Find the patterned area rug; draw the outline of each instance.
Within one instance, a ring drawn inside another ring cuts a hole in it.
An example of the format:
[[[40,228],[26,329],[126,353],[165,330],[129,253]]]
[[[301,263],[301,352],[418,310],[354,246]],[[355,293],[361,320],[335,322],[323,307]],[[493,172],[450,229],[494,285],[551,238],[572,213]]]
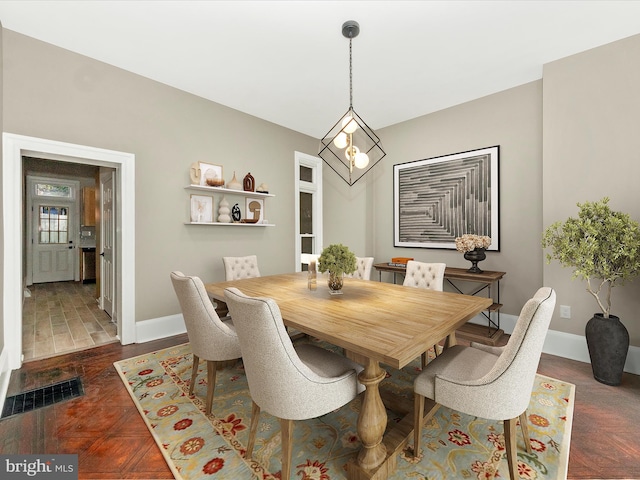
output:
[[[188,395],[192,358],[189,343],[114,363],[116,368],[162,452],[175,477],[181,479],[222,478],[235,480],[257,478],[266,480],[280,479],[281,459],[279,422],[273,417],[262,411],[252,459],[244,459],[251,409],[251,401],[241,361],[218,372],[212,415],[205,416],[204,401],[206,394],[206,362],[201,363],[194,397]],[[466,479],[508,478],[502,424],[461,414],[442,407],[423,429],[423,454],[419,462],[401,452],[393,479],[431,480],[457,478]],[[518,467],[521,479],[565,479],[567,470],[575,385],[538,375],[528,411],[531,454],[526,454],[520,428],[518,431]],[[361,399],[357,399],[336,411],[317,419],[295,422],[292,477],[304,480],[334,480],[346,478],[346,463],[357,454],[360,444],[355,427]],[[413,379],[420,370],[418,360],[401,370],[386,368],[388,374],[381,387],[412,400]],[[388,410],[389,423],[398,422],[401,416]]]

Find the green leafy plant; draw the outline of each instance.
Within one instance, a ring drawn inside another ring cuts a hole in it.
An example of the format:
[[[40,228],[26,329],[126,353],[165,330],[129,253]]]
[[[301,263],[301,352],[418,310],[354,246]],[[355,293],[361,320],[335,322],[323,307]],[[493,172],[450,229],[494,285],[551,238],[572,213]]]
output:
[[[357,268],[356,257],[349,249],[349,248],[341,244],[331,244],[323,250],[318,260],[318,270],[323,273],[327,271],[340,275],[344,273],[349,274],[355,272]]]
[[[596,300],[606,318],[610,317],[612,288],[640,274],[640,225],[626,214],[614,211],[608,206],[609,197],[596,202],[577,203],[579,209],[578,218],[569,218],[564,222],[555,222],[544,231],[542,242],[543,248],[551,247],[551,253],[547,253],[547,263],[556,258],[562,266],[574,268],[573,278],[579,277],[587,281],[587,290]]]

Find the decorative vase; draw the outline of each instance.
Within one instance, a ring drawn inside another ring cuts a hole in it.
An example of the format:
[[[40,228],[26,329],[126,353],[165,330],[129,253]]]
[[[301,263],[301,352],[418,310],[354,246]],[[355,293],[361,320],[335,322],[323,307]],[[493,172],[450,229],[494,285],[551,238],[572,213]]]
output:
[[[343,280],[343,273],[336,273],[329,271],[328,284],[329,290],[331,294],[342,294]]]
[[[229,204],[224,195],[220,202],[218,211],[219,215],[218,218],[218,222],[223,223],[230,223],[231,221]]]
[[[243,190],[243,187],[241,183],[237,180],[236,176],[235,171],[234,171],[232,180],[227,183],[227,188],[231,190]]]
[[[629,347],[629,335],[625,326],[620,322],[619,317],[611,315],[606,319],[602,313],[596,313],[593,318],[588,321],[585,330],[585,334],[592,366],[593,375],[596,380],[607,385],[619,385],[622,379],[623,371]]]
[[[478,266],[478,262],[482,261],[486,259],[485,248],[475,248],[474,250],[464,253],[464,258],[472,263],[472,267],[466,271],[472,273],[484,273]]]

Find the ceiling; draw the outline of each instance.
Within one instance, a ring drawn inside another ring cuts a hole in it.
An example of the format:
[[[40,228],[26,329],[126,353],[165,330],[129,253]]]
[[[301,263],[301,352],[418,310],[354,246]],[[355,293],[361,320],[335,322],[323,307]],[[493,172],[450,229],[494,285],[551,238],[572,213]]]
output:
[[[380,1],[55,1],[0,1],[0,20],[5,28],[99,60],[320,139],[349,107],[349,41],[341,35],[341,25],[349,19],[360,23],[360,35],[353,40],[353,105],[357,113],[375,130],[541,78],[544,64],[597,46],[640,33],[640,1]]]

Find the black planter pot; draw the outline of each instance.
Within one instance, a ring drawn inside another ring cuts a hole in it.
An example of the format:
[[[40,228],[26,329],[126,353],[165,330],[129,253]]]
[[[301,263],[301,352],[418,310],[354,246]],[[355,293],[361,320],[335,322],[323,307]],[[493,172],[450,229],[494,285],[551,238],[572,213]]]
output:
[[[620,385],[624,367],[629,347],[629,335],[627,329],[620,321],[618,317],[612,315],[608,318],[604,318],[602,313],[596,313],[593,318],[588,321],[585,330],[586,338],[591,361],[594,378],[600,382],[609,385]]]

